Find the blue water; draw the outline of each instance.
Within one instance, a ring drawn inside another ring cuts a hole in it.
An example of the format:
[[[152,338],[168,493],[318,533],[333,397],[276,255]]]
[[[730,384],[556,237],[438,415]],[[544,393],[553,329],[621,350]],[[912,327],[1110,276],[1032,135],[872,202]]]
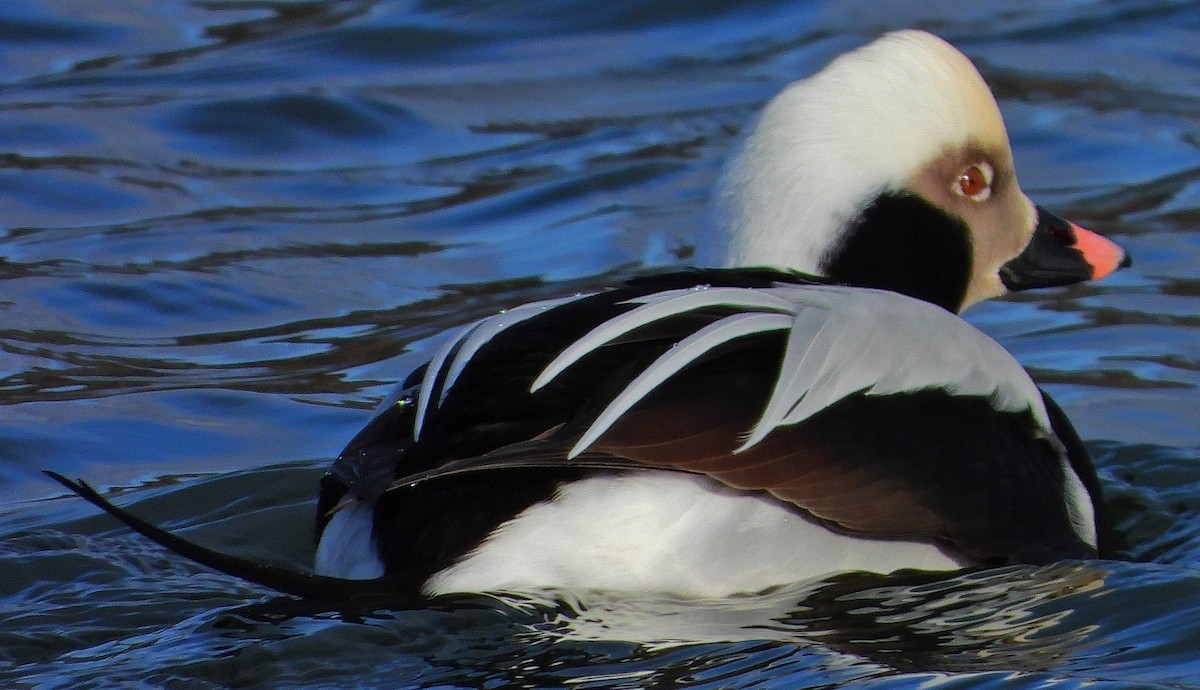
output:
[[[98,3],[91,0],[9,0],[0,6],[0,686],[10,687],[535,687],[1200,688],[1200,34],[1200,7],[1194,2],[710,2],[315,1]],[[967,51],[995,89],[1010,128],[1023,187],[1035,199],[1131,248],[1136,266],[1098,284],[1027,294],[974,307],[967,317],[1003,342],[1064,405],[1094,454],[1112,504],[1122,560],[933,577],[851,575],[756,596],[713,600],[460,597],[411,610],[327,610],[275,596],[165,554],[44,479],[41,468],[87,478],[141,515],[225,551],[306,567],[315,479],[397,379],[423,360],[441,330],[511,305],[595,286],[654,267],[686,264],[705,211],[707,191],[739,128],[767,97],[841,51],[901,26],[933,29]]]

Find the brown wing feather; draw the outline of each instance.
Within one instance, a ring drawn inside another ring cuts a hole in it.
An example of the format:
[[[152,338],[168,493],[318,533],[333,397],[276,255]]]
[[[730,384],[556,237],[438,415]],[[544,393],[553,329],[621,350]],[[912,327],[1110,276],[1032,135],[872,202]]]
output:
[[[941,519],[910,489],[876,467],[869,467],[851,453],[841,452],[829,442],[817,438],[803,425],[779,428],[760,443],[738,454],[733,452],[756,419],[751,406],[734,404],[727,398],[684,396],[640,406],[629,412],[590,449],[609,455],[627,458],[647,467],[702,473],[736,489],[764,491],[823,520],[853,532],[887,537],[945,538]]]

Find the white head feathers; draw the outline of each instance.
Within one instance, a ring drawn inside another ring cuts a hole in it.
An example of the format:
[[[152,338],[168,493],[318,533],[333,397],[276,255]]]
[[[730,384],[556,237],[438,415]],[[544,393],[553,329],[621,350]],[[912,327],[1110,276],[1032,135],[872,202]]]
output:
[[[1007,150],[1007,136],[999,109],[988,87],[970,61],[954,47],[931,34],[911,30],[891,33],[864,47],[841,56],[812,77],[791,84],[768,104],[721,175],[714,199],[714,222],[700,242],[698,264],[717,266],[775,266],[819,274],[821,258],[837,241],[840,231],[880,192],[899,188],[925,164],[946,151],[972,143]]]

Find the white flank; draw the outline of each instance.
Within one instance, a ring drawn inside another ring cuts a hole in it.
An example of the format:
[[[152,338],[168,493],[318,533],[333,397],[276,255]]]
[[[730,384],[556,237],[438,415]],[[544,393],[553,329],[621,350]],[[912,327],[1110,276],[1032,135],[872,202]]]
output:
[[[830,531],[768,497],[731,490],[706,477],[672,472],[649,471],[622,475],[594,477],[565,485],[553,500],[537,504],[499,528],[481,546],[454,565],[433,576],[425,586],[425,593],[542,590],[638,592],[713,597],[760,591],[768,587],[828,576],[840,571],[861,570],[884,573],[903,568],[950,570],[966,565],[929,544],[860,538]]]
[[[357,503],[350,505],[334,514],[323,532],[316,551],[314,567],[318,575],[350,579],[372,579],[384,576],[384,567],[376,552],[372,536],[374,505]]]
[[[1078,476],[1068,463],[1063,462],[1064,471],[1065,497],[1069,520],[1075,533],[1086,543],[1095,548],[1098,544],[1098,537],[1095,519],[1095,509],[1090,495]]]

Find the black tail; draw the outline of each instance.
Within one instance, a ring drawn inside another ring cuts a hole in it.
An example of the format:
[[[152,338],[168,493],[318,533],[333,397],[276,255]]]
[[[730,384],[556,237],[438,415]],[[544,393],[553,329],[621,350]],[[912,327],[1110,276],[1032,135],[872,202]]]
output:
[[[209,568],[282,593],[308,599],[351,602],[357,603],[366,600],[384,600],[397,603],[413,598],[418,586],[398,578],[386,577],[370,580],[353,580],[324,576],[265,563],[260,563],[214,551],[172,534],[112,504],[82,480],[71,480],[57,473],[43,470],[45,474],[84,499],[108,513],[138,533],[173,552]]]

